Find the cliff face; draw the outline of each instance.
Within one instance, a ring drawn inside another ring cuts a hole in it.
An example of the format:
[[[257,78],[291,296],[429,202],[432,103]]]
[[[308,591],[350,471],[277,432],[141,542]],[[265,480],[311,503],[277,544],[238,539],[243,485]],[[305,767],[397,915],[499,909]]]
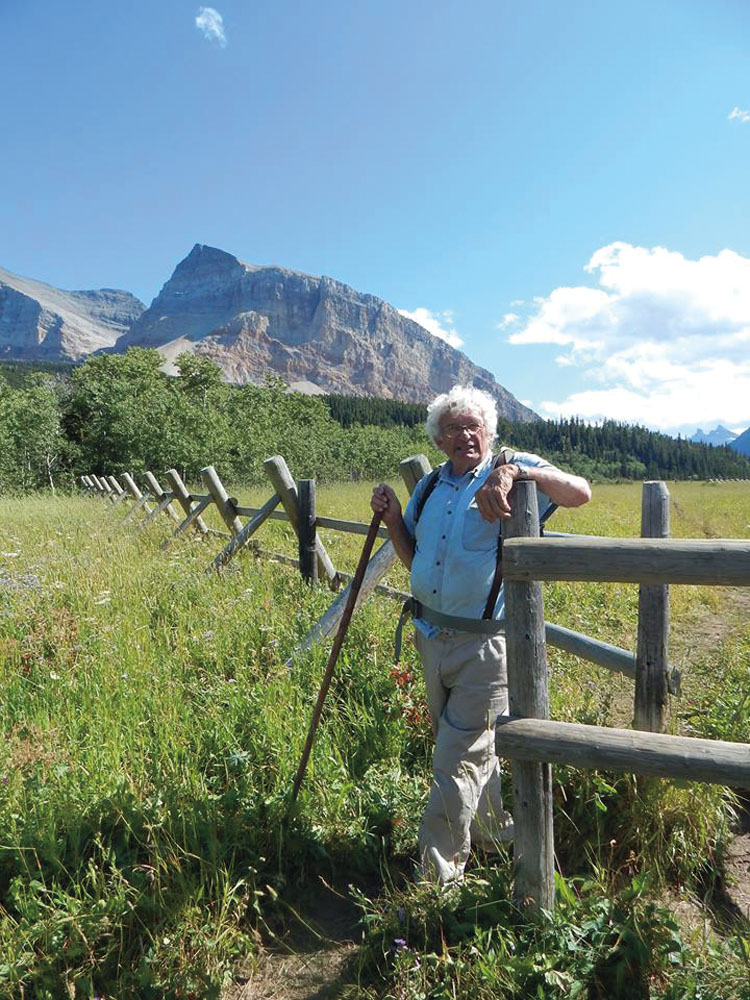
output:
[[[185,348],[210,357],[220,364],[228,381],[260,381],[270,368],[290,383],[309,382],[325,391],[425,402],[457,382],[470,383],[489,392],[498,402],[500,414],[510,420],[534,420],[537,416],[497,383],[491,373],[473,364],[468,358],[375,296],[360,293],[328,277],[315,277],[281,268],[249,265],[218,249],[197,245],[181,263],[152,304],[114,345],[118,352],[133,346],[156,347],[170,360]]]
[[[96,350],[113,345],[145,309],[145,305],[128,292],[108,289],[93,291],[61,291],[43,283],[20,277],[0,268],[0,356],[7,359],[77,361]]]

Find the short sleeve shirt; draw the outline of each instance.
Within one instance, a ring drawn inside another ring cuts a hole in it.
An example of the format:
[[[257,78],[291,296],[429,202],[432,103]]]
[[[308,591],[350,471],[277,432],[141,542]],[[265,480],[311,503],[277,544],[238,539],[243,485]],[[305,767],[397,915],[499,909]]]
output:
[[[500,521],[489,523],[482,518],[474,496],[494,469],[494,456],[489,455],[482,463],[462,476],[454,476],[450,461],[441,466],[437,482],[422,511],[415,528],[416,509],[429,477],[425,476],[418,483],[404,513],[405,526],[415,540],[415,551],[411,569],[411,587],[413,596],[422,604],[444,614],[481,619],[486,605],[495,572]],[[556,468],[533,453],[515,452],[512,462],[525,467]],[[438,635],[438,627],[416,618],[414,623],[428,638]],[[494,615],[496,619],[504,618],[504,595],[501,587]],[[550,503],[549,497],[538,490],[538,507],[541,515]]]

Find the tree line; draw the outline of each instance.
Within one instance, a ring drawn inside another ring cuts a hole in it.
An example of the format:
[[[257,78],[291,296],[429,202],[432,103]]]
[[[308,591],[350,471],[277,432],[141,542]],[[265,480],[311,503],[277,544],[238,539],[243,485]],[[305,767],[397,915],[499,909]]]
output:
[[[133,347],[125,354],[97,355],[67,370],[57,366],[40,371],[17,365],[0,368],[0,493],[73,486],[81,473],[160,472],[175,466],[187,482],[197,482],[202,466],[214,464],[225,481],[243,485],[264,482],[263,460],[271,454],[282,453],[296,476],[326,480],[394,478],[402,458],[423,451],[434,464],[443,458],[425,436],[425,408],[414,404],[339,395],[317,396],[289,393],[281,378],[270,375],[263,386],[222,383],[220,368],[210,359],[187,353],[177,358],[178,377],[169,377],[160,370],[163,360],[156,351]],[[593,427],[575,419],[526,423],[499,422],[498,433],[501,442],[541,454],[562,467],[594,479],[693,479],[750,477],[750,460],[727,447],[701,445],[612,421]]]

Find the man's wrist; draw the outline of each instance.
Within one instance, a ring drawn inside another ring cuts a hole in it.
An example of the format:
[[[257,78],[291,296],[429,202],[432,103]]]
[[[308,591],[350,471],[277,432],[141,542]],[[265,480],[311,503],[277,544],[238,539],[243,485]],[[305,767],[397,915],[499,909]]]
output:
[[[530,481],[531,479],[527,468],[521,465],[515,464],[516,471],[514,477],[514,481]]]

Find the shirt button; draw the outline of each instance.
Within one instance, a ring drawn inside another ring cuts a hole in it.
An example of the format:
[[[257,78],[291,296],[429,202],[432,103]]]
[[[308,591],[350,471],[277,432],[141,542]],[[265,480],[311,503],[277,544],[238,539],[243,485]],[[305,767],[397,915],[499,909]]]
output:
[[[444,541],[446,539],[446,535],[443,535],[441,536]]]
[[[437,561],[436,564],[438,566],[440,565],[440,561]]]
[[[436,594],[437,592],[437,590],[435,589],[432,590],[433,594]]]

